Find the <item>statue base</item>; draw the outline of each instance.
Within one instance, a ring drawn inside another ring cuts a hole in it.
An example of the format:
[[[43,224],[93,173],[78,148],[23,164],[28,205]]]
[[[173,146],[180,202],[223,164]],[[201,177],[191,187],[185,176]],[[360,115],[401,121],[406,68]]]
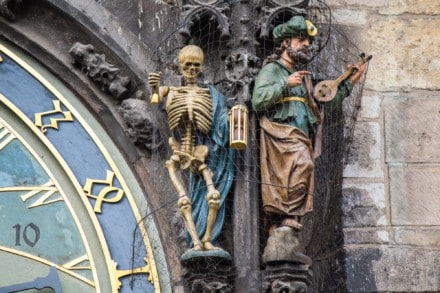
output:
[[[220,250],[200,251],[190,250],[184,253],[181,257],[181,261],[186,271],[184,277],[188,283],[191,290],[191,292],[206,293],[211,292],[226,293],[233,292],[233,276],[234,272],[232,264],[232,258],[229,253],[223,250],[219,249]]]
[[[311,270],[312,260],[307,256],[302,253],[302,245],[299,232],[289,227],[281,227],[273,230],[273,235],[269,237],[263,256],[263,261],[265,268],[263,275],[263,292],[267,293],[276,292],[287,292],[291,293],[302,292],[306,293],[311,282],[313,274]]]

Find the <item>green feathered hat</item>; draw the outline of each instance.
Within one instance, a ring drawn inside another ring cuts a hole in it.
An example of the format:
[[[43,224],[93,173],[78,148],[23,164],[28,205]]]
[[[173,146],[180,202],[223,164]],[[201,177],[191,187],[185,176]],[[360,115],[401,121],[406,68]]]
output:
[[[273,37],[276,44],[280,44],[284,39],[298,37],[302,36],[313,37],[317,35],[318,31],[316,27],[308,20],[307,20],[302,16],[294,16],[287,22],[279,25],[274,28],[273,33]]]

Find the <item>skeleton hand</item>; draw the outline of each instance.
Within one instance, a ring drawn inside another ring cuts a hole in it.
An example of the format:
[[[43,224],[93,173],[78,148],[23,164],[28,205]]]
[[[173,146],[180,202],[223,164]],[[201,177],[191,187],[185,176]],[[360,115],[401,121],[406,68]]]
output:
[[[152,87],[153,91],[157,91],[160,85],[161,79],[161,74],[160,72],[158,73],[149,73],[148,78],[148,82],[151,87]]]
[[[163,94],[164,93],[160,93],[160,88],[161,74],[160,72],[158,73],[149,73],[148,82],[152,89],[152,94],[150,97],[150,102],[153,104],[158,104],[162,100]]]

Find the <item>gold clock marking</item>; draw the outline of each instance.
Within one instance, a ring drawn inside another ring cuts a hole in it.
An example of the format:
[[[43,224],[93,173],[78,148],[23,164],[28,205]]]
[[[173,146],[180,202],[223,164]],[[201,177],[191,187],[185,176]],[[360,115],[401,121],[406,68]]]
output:
[[[114,276],[116,280],[118,290],[120,288],[122,284],[119,279],[126,276],[130,275],[139,274],[149,274],[148,279],[152,284],[151,269],[151,268],[146,257],[144,259],[146,263],[146,265],[142,267],[137,268],[128,270],[117,270],[118,263],[114,262]]]
[[[70,111],[62,111],[61,106],[61,101],[59,100],[53,100],[54,110],[38,113],[35,114],[35,125],[40,128],[43,133],[47,132],[47,128],[51,128],[58,129],[58,123],[61,122],[73,122],[73,117]],[[43,124],[43,117],[46,116],[52,115],[53,114],[61,114],[65,117],[63,118],[50,118],[50,124]]]
[[[16,137],[4,126],[0,123],[0,150],[1,150],[9,144],[12,140],[16,139]]]
[[[86,195],[89,197],[96,199],[94,209],[95,213],[102,213],[102,205],[104,202],[109,203],[115,203],[119,202],[122,198],[124,194],[124,190],[113,186],[113,181],[115,174],[113,171],[107,170],[106,180],[93,179],[87,178],[86,183],[83,189]],[[98,195],[92,194],[93,184],[100,185],[108,185],[101,189]],[[107,198],[108,195],[115,193],[113,197]]]
[[[96,284],[92,281],[88,279],[83,276],[71,271],[70,270],[58,265],[55,263],[46,259],[27,253],[23,251],[3,246],[0,245],[0,251],[2,251],[23,257],[37,262],[49,266],[58,268],[56,269],[60,271],[61,271],[79,280],[84,283],[90,285],[88,286],[96,287]]]
[[[87,255],[86,254],[84,255],[79,257],[63,265],[62,267],[69,270],[91,270],[91,266],[89,264],[89,259]],[[84,265],[79,265],[82,264]]]
[[[24,190],[29,189],[29,188],[33,190],[21,196],[22,201],[26,202],[27,201],[32,198],[40,194],[40,196],[35,202],[31,204],[28,208],[29,209],[40,206],[49,204],[60,201],[63,201],[63,198],[61,196],[47,200],[51,197],[58,191],[57,189],[51,181],[48,181],[48,182],[40,186],[36,187],[16,187],[19,189]]]
[[[3,62],[3,59],[0,54],[0,63]]]

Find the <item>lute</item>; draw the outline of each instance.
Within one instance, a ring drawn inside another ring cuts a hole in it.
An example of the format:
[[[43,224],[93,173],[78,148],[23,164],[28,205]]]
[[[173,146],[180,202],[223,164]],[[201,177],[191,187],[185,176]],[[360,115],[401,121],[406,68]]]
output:
[[[318,83],[314,88],[313,94],[314,98],[320,102],[328,102],[334,99],[336,95],[338,88],[339,84],[351,76],[354,72],[355,68],[351,67],[347,70],[340,76],[335,80],[325,80]],[[358,67],[368,62],[372,59],[372,54],[366,57],[365,53],[361,53],[360,56],[361,60],[357,64]]]

